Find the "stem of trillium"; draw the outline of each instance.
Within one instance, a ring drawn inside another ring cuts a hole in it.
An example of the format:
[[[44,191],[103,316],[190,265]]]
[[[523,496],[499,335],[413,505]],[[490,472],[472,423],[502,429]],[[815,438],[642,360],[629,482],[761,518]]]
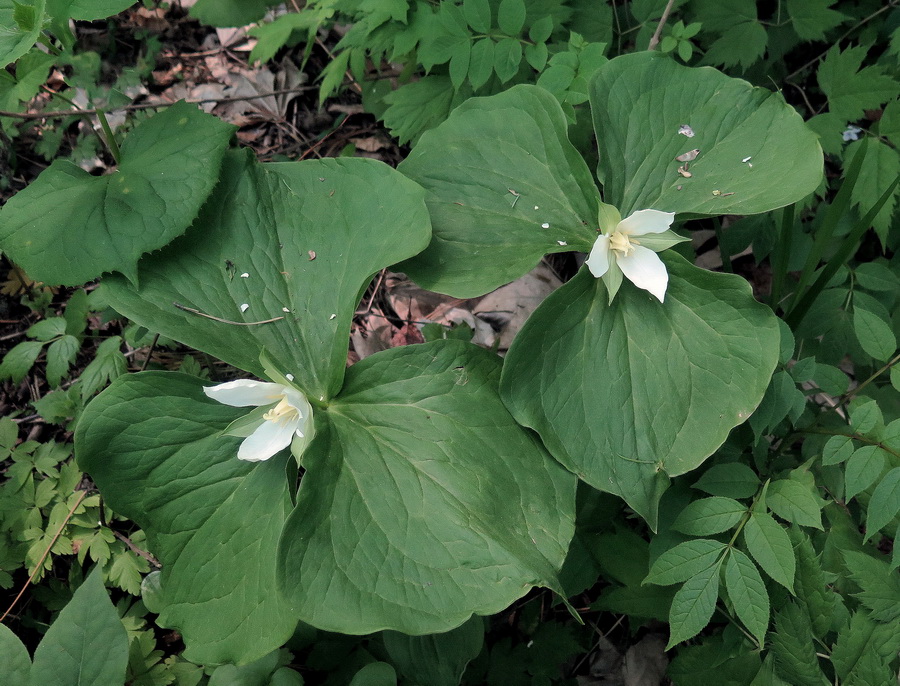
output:
[[[115,161],[116,165],[120,165],[120,151],[110,126],[103,110],[98,108],[97,112],[97,116],[100,124],[104,132],[105,141],[110,152]]]

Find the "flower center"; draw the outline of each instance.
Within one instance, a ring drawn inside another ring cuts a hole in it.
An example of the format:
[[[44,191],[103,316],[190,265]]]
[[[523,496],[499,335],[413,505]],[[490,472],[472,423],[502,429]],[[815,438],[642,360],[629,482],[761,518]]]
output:
[[[263,415],[263,419],[267,421],[273,421],[277,422],[294,420],[300,415],[296,408],[289,404],[286,398],[282,398],[275,406]]]
[[[640,245],[640,243],[636,240],[631,239],[627,234],[620,231],[614,231],[610,237],[610,248],[620,253],[624,257],[626,257],[632,253],[635,245]]]

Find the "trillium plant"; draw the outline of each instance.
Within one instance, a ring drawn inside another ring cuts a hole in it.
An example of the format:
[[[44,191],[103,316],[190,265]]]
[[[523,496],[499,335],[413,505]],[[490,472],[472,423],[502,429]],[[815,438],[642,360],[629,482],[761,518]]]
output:
[[[57,267],[75,261],[55,238],[72,232],[68,215],[36,216],[35,209],[80,192],[105,226],[84,225],[105,247],[63,273],[68,285],[103,274],[101,292],[111,308],[146,328],[232,364],[237,380],[214,384],[177,372],[148,371],[120,377],[86,408],[75,433],[76,457],[114,510],[139,524],[162,568],[144,581],[144,602],[184,636],[187,659],[210,663],[254,661],[286,642],[300,621],[327,631],[362,634],[388,629],[412,635],[446,632],[475,616],[496,613],[538,585],[567,598],[572,576],[563,570],[576,528],[576,487],[613,494],[656,531],[671,478],[698,468],[760,404],[779,358],[779,328],[771,309],[757,302],[743,277],[698,269],[672,227],[687,217],[758,214],[803,200],[822,180],[822,154],[816,139],[781,96],[709,69],[688,69],[659,54],[641,53],[609,60],[591,78],[589,105],[600,156],[593,172],[569,140],[566,114],[553,94],[524,84],[459,105],[445,122],[424,134],[397,170],[367,158],[260,164],[248,151],[229,149],[230,127],[202,125],[211,118],[183,104],[144,121],[128,136],[117,172],[98,179],[55,164],[0,211],[2,247],[36,279],[59,283]],[[589,255],[578,273],[542,303],[517,335],[505,359],[471,344],[449,339],[385,350],[346,368],[349,332],[359,302],[373,275],[389,266],[431,290],[461,298],[478,297],[527,273],[547,254],[573,251]],[[191,143],[169,154],[153,142],[178,125],[192,132]],[[150,183],[164,203],[122,201]],[[203,148],[204,164],[184,194],[184,170]],[[684,179],[678,160],[689,148],[701,150]],[[39,222],[48,241],[38,247],[25,237]]]

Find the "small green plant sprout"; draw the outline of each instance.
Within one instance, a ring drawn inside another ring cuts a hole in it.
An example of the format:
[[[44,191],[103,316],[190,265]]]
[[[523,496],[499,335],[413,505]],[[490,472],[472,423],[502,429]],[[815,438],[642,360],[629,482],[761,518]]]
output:
[[[660,52],[667,53],[675,52],[683,62],[688,62],[692,57],[695,47],[691,41],[699,32],[702,26],[700,22],[695,22],[685,25],[683,21],[679,20],[671,28],[667,35],[663,37],[659,45]]]
[[[595,277],[603,279],[609,295],[610,304],[621,286],[623,275],[639,288],[650,291],[662,304],[668,283],[668,274],[665,266],[656,253],[688,239],[679,236],[669,229],[675,217],[674,213],[650,209],[638,210],[622,221],[620,215],[614,207],[601,203],[599,215],[600,219],[601,233],[596,240],[586,261],[589,270]]]

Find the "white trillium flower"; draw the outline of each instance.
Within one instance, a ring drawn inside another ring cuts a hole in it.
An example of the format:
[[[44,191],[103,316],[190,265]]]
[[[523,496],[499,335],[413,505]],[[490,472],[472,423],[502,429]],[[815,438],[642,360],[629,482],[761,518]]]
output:
[[[265,461],[290,445],[295,438],[302,439],[300,445],[293,446],[295,454],[300,454],[312,438],[314,433],[312,407],[303,393],[294,388],[280,384],[249,380],[237,380],[202,389],[209,398],[233,407],[256,407],[260,409],[233,423],[225,433],[245,437],[239,448],[237,458],[248,461]]]
[[[596,278],[603,278],[609,292],[610,303],[621,285],[623,275],[638,287],[648,291],[663,303],[668,283],[668,274],[665,266],[656,253],[680,242],[687,240],[668,230],[674,220],[675,214],[652,209],[638,210],[622,221],[616,208],[603,204],[600,211],[601,235],[597,238],[585,263]]]

